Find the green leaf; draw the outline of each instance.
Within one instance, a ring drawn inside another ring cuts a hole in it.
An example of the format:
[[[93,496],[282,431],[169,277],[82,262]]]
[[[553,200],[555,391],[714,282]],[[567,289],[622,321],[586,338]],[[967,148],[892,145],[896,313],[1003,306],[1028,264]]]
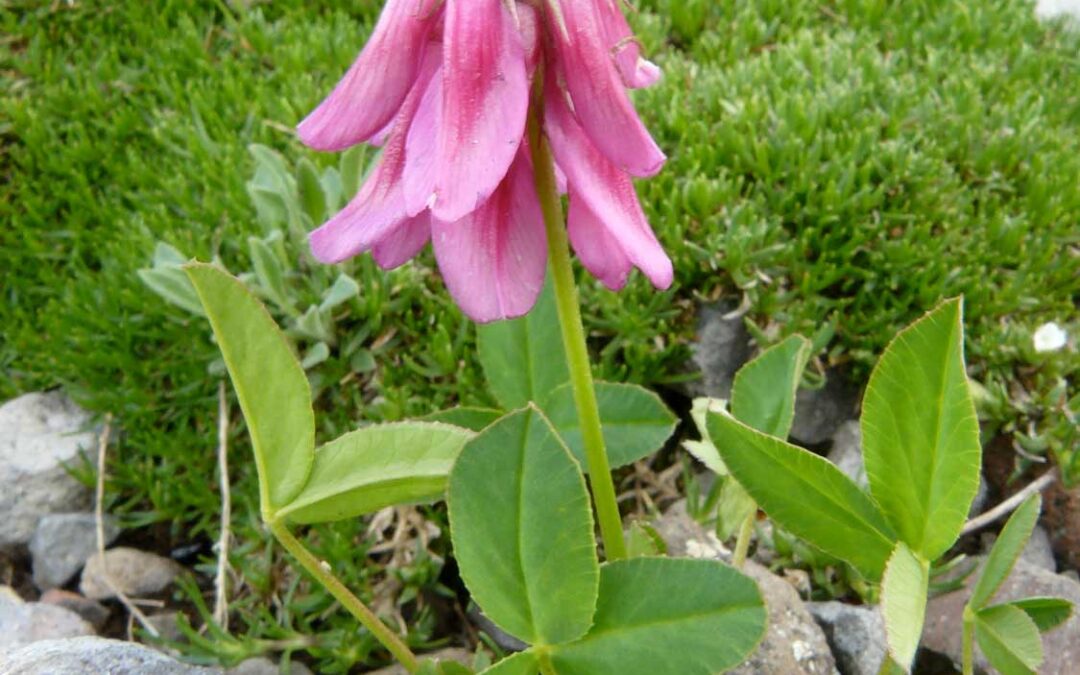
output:
[[[871,376],[864,400],[861,421],[865,463],[871,492],[902,540],[929,561],[938,558],[956,541],[978,488],[981,457],[978,423],[964,367],[961,299],[947,301],[900,333],[885,351]]]
[[[320,312],[326,312],[332,310],[351,299],[359,295],[360,287],[358,283],[347,274],[342,273],[336,279],[333,285],[326,291],[322,301],[319,306]]]
[[[850,479],[827,460],[800,448],[755,430],[725,413],[708,412],[708,432],[731,473],[750,495],[779,525],[828,553],[848,561],[871,580],[879,579],[894,548],[895,535],[874,502]]]
[[[698,441],[691,440],[683,442],[684,448],[710,470],[720,476],[727,476],[729,472],[718,450],[709,436],[707,417],[708,412],[724,412],[726,403],[721,399],[702,397],[694,400],[692,405],[691,416],[702,438]]]
[[[275,510],[287,504],[304,488],[314,460],[314,417],[308,380],[286,339],[260,302],[236,279],[216,266],[192,262],[184,268],[196,289],[208,316],[237,394],[252,441],[259,478],[261,503],[264,516],[272,518]]]
[[[981,575],[974,587],[969,603],[972,609],[978,610],[986,606],[1007,578],[1024,549],[1035,527],[1041,508],[1041,496],[1037,493],[1027,498],[1012,515],[1002,530],[991,551],[982,570]]]
[[[539,660],[536,654],[531,650],[527,650],[508,657],[482,671],[479,675],[535,675],[539,669]]]
[[[327,201],[318,171],[311,161],[306,158],[301,158],[298,163],[297,170],[297,182],[299,195],[304,211],[314,225],[320,225],[326,217],[327,211]]]
[[[531,644],[555,644],[581,637],[589,627],[594,609],[599,575],[590,502],[581,470],[543,415],[533,405],[498,420],[466,444],[451,473],[448,499],[451,530],[462,579],[486,615],[505,631]]]
[[[739,370],[734,380],[731,397],[731,411],[735,418],[761,432],[783,439],[787,438],[794,418],[795,398],[803,372],[810,355],[810,342],[800,335],[794,335],[767,350]]]
[[[436,412],[425,416],[423,420],[450,424],[477,432],[481,431],[493,423],[503,415],[502,411],[485,408],[463,406]]]
[[[717,480],[722,481],[717,506],[717,533],[722,541],[726,541],[736,533],[747,518],[757,511],[758,505],[740,484],[731,476],[720,476]]]
[[[153,268],[137,270],[137,274],[144,284],[166,301],[198,316],[206,316],[202,305],[190,281],[181,267],[165,266],[158,266]]]
[[[1073,604],[1069,601],[1064,599],[1051,597],[1033,597],[1006,603],[1024,611],[1035,624],[1040,632],[1047,632],[1061,625],[1071,617],[1073,610]]]
[[[294,500],[278,512],[296,523],[330,522],[374,512],[391,505],[434,502],[443,497],[449,473],[464,444],[474,435],[469,431],[445,424],[416,422],[404,422],[367,427],[348,433],[316,450],[313,467],[306,486]]]
[[[595,389],[605,442],[611,467],[615,468],[632,463],[660,449],[674,431],[677,419],[656,394],[636,385],[596,382]],[[582,467],[586,465],[584,443],[571,385],[567,384],[554,390],[540,405]]]
[[[1042,643],[1037,625],[1023,610],[1007,604],[985,608],[975,613],[975,633],[978,644],[991,665],[1004,675],[1033,675],[1043,659]]]
[[[344,199],[349,202],[357,193],[361,185],[366,158],[366,154],[364,146],[356,145],[342,153],[339,160],[339,169]]]
[[[617,673],[621,675],[655,675],[659,673],[677,673],[681,675],[712,675],[741,663],[759,643],[765,631],[766,613],[759,591],[752,580],[720,562],[707,560],[663,558],[634,558],[605,564],[601,569],[600,590],[594,624],[587,635],[575,643],[555,646],[551,650],[554,669],[559,675],[595,675],[599,673]]]
[[[890,655],[897,664],[909,671],[919,644],[925,618],[929,577],[929,563],[919,559],[904,542],[898,542],[885,570],[881,591],[881,603]]]
[[[478,355],[492,394],[504,409],[515,409],[532,402],[540,403],[553,390],[570,381],[552,284],[549,277],[532,311],[523,318],[477,325]]]
[[[627,553],[630,558],[662,555],[666,555],[666,544],[661,536],[654,528],[647,524],[639,521],[633,521],[627,529]]]
[[[250,254],[258,283],[268,298],[283,310],[296,311],[289,297],[284,278],[284,272],[282,264],[268,243],[257,237],[252,236],[248,239]]]

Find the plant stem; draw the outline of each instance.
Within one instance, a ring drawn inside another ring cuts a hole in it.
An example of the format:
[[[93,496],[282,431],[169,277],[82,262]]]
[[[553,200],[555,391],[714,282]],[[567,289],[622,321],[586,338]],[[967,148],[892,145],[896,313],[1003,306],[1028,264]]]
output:
[[[556,185],[553,159],[549,145],[540,128],[537,113],[543,106],[534,104],[529,120],[529,138],[538,195],[542,208],[548,240],[549,260],[564,344],[579,421],[581,426],[590,484],[606,555],[609,560],[623,559],[627,555],[621,520],[604,441],[576,288],[560,197]]]
[[[756,513],[756,508],[746,518],[741,525],[737,540],[732,562],[734,567],[741,569],[746,561],[750,540],[757,514]]]
[[[317,581],[323,585],[389,652],[412,674],[420,668],[417,658],[403,641],[392,631],[360,600],[354,595],[295,537],[281,521],[276,521],[269,524],[271,531],[279,541]]]
[[[550,655],[546,652],[540,652],[538,660],[541,675],[558,675],[551,660]]]
[[[962,638],[962,671],[963,675],[974,675],[974,621],[969,608],[965,608],[963,619]]]

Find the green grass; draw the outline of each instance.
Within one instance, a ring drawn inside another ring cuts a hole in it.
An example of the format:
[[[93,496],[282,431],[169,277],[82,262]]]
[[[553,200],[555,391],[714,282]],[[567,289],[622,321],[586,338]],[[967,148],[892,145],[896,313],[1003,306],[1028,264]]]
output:
[[[675,261],[678,279],[672,292],[656,294],[639,278],[619,295],[584,282],[585,313],[604,377],[656,385],[684,380],[696,302],[748,297],[752,322],[769,340],[796,331],[833,336],[821,359],[861,378],[894,332],[944,297],[966,295],[971,373],[988,386],[997,428],[1020,432],[1036,451],[1060,450],[1067,439],[1055,406],[1075,395],[1078,354],[1033,355],[1029,335],[1043,321],[1069,322],[1070,334],[1080,333],[1080,88],[1080,39],[1056,26],[1038,24],[1026,2],[763,0],[719,3],[702,0],[642,0],[633,19],[649,52],[667,71],[661,86],[637,95],[642,114],[671,158],[662,175],[639,186],[652,222]],[[351,0],[250,2],[73,3],[7,0],[0,14],[0,398],[60,384],[97,413],[113,413],[123,433],[110,458],[111,506],[135,524],[154,524],[172,544],[216,537],[218,498],[214,482],[216,379],[207,372],[217,353],[202,322],[160,302],[135,276],[160,240],[203,259],[217,255],[234,270],[248,270],[247,236],[261,232],[245,187],[254,170],[247,146],[258,142],[327,167],[338,160],[303,150],[289,131],[339,77],[362,42],[380,3]],[[323,368],[323,439],[361,420],[414,416],[458,402],[484,403],[470,326],[448,300],[426,254],[421,262],[384,276],[366,259],[348,267],[364,288],[343,324],[375,347],[376,370],[351,376],[348,360],[334,357]],[[235,497],[243,576],[234,634],[281,641],[316,632],[315,658],[328,670],[368,661],[370,646],[350,640],[345,616],[312,622],[331,602],[291,574],[278,579],[280,558],[252,518],[254,485],[242,429],[233,424]],[[322,529],[314,539],[335,568],[357,561],[352,582],[364,594],[395,573],[362,553],[371,544],[360,523]],[[231,656],[276,647],[247,642],[236,648],[208,647],[199,654]],[[444,635],[425,618],[414,622],[414,639]],[[270,614],[267,606],[284,597],[287,611]],[[428,571],[412,587],[433,588]]]

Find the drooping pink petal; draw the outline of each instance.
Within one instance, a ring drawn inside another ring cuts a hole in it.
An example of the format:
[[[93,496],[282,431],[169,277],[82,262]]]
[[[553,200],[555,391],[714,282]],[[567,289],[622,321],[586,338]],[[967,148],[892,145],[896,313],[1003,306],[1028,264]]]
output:
[[[661,78],[661,71],[655,64],[641,57],[640,45],[636,40],[620,6],[620,0],[598,0],[599,13],[603,22],[606,40],[624,85],[630,88],[646,88],[656,83]]]
[[[579,199],[570,199],[568,215],[568,234],[570,242],[579,259],[586,269],[611,290],[621,290],[625,285],[634,266],[623,252],[619,242],[613,237],[604,223],[594,214],[585,200]]]
[[[406,219],[372,247],[372,255],[378,265],[386,271],[400,266],[417,255],[430,240],[431,226],[430,214],[425,212],[414,217]]]
[[[435,218],[454,222],[474,210],[494,192],[513,161],[524,132],[529,95],[529,88],[523,44],[513,17],[502,0],[446,0],[443,63],[443,92],[436,164],[435,202],[432,209]]]
[[[650,176],[658,172],[666,158],[638,116],[628,95],[619,69],[614,63],[601,8],[596,2],[579,0],[551,0],[558,3],[565,30],[556,26],[550,31],[558,53],[559,65],[580,123],[595,146],[620,169],[635,176]],[[601,5],[609,0],[598,0]]]
[[[436,176],[436,151],[440,126],[443,85],[442,69],[440,68],[432,78],[422,98],[409,130],[406,146],[406,162],[403,179],[406,208],[409,215],[415,215],[431,207],[434,200]]]
[[[438,0],[388,0],[368,42],[346,74],[333,91],[298,127],[299,138],[308,146],[322,151],[337,151],[368,140],[392,120],[413,86],[431,29],[439,19]]]
[[[436,70],[439,55],[437,47],[429,47],[425,53],[415,85],[406,98],[398,113],[395,123],[376,166],[368,175],[356,196],[343,210],[309,235],[309,244],[316,259],[326,263],[336,263],[370,249],[389,235],[408,218],[402,186],[402,174],[405,163],[405,147],[408,128],[415,115],[422,95]]]
[[[432,244],[441,273],[452,296],[465,313],[475,321],[486,322],[522,316],[533,307],[543,285],[546,270],[547,250],[543,219],[528,160],[523,150],[516,158],[503,182],[485,203],[461,220],[449,223],[432,219]]]
[[[585,264],[608,286],[618,289],[625,281],[625,274],[621,278],[623,264],[614,251],[612,263],[605,266],[598,261],[600,251],[614,243],[616,252],[642,271],[658,289],[668,288],[673,280],[673,265],[649,226],[630,177],[611,162],[592,143],[571,112],[557,84],[549,80],[545,95],[545,129],[556,160],[567,176],[570,204],[568,226],[573,234],[572,242]]]

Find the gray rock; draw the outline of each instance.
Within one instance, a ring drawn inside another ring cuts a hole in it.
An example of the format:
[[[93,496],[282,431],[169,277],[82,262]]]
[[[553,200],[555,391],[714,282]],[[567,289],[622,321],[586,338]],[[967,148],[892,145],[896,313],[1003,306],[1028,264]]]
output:
[[[887,653],[887,641],[883,618],[878,608],[852,605],[834,601],[807,603],[807,609],[823,629],[842,675],[877,675]]]
[[[287,665],[283,664],[279,665],[264,656],[247,659],[236,666],[225,671],[225,675],[311,675],[311,671],[303,663],[291,662]]]
[[[966,588],[934,598],[928,604],[926,621],[923,633],[923,647],[946,656],[956,664],[961,662],[962,611],[970,595],[970,588],[978,577],[984,558],[978,557],[980,569],[968,577]],[[1076,606],[1080,606],[1080,584],[1067,577],[1019,561],[1011,574],[995,597],[996,603],[1036,596],[1060,597],[1070,601]],[[1074,675],[1080,659],[1080,617],[1075,610],[1070,619],[1061,626],[1043,635],[1044,661],[1038,672],[1042,675]],[[987,672],[989,666],[976,645],[976,667]]]
[[[33,564],[33,577],[35,585],[42,590],[64,586],[76,575],[97,548],[96,521],[93,513],[70,513],[48,515],[41,518],[29,543]],[[112,518],[105,518],[103,525],[106,546],[112,543],[121,531]]]
[[[14,649],[38,641],[94,635],[93,627],[76,614],[66,609],[53,605],[33,602],[29,603],[23,601],[12,591],[5,591],[0,594],[0,651]]]
[[[827,458],[845,474],[861,487],[866,488],[868,484],[862,453],[860,424],[858,420],[849,420],[842,424],[834,435],[831,449]]]
[[[433,653],[417,655],[422,659],[435,659],[442,662],[453,661],[467,666],[472,664],[473,660],[473,654],[466,650],[458,648],[447,648]],[[369,675],[409,675],[408,671],[398,663],[369,673]]]
[[[126,547],[118,547],[105,552],[104,557],[94,554],[85,564],[80,583],[80,591],[84,596],[96,600],[112,598],[116,595],[107,580],[111,580],[113,586],[122,593],[133,597],[152,596],[164,591],[183,570],[181,566],[168,558]]]
[[[65,466],[76,461],[81,449],[91,450],[96,442],[95,432],[86,430],[90,423],[90,416],[60,392],[26,394],[0,406],[0,550],[19,548],[29,541],[43,515],[81,510],[90,504],[90,491],[66,472]]]
[[[729,397],[734,377],[739,368],[749,360],[753,352],[751,344],[752,339],[741,317],[724,318],[733,308],[732,306],[703,307],[699,315],[697,339],[693,346],[692,360],[702,375],[702,380],[696,384],[694,394],[723,398]]]
[[[1057,573],[1057,567],[1049,535],[1043,527],[1037,526],[1033,531],[1031,538],[1021,554],[1019,559],[1033,566]]]
[[[837,673],[835,662],[823,632],[805,607],[793,586],[752,560],[748,560],[743,571],[757,583],[768,610],[768,626],[765,637],[756,652],[744,664],[729,672],[738,675],[755,675],[767,673],[783,673],[787,675],[816,675]],[[730,558],[730,553],[711,532],[707,532],[695,521],[687,515],[684,503],[677,503],[652,525],[667,543],[669,555],[719,559],[727,562]]]
[[[1,671],[5,675],[220,675],[222,670],[189,666],[140,644],[95,637],[79,637],[71,639],[41,641],[21,648],[5,652],[0,649],[0,662],[5,668]]]
[[[69,591],[58,589],[50,589],[43,594],[40,599],[41,603],[59,606],[77,614],[93,626],[96,630],[100,630],[107,621],[110,615],[110,610],[100,603]]]
[[[841,373],[834,371],[827,374],[826,384],[818,389],[801,389],[796,396],[795,415],[790,436],[805,445],[819,445],[831,439],[837,432],[843,423],[853,419],[855,415],[859,392],[858,388],[851,385]]]

